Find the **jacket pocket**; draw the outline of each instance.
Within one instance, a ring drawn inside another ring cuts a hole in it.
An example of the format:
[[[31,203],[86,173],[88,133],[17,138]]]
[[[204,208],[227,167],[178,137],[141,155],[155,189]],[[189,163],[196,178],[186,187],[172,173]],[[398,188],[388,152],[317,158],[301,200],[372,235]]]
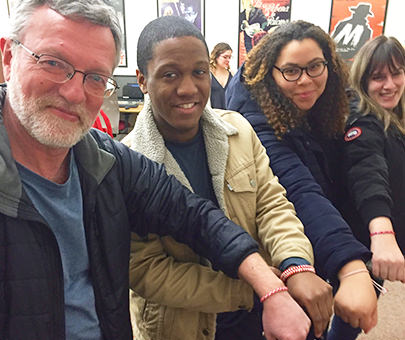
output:
[[[232,173],[226,173],[225,178],[225,186],[224,195],[227,211],[228,209],[229,218],[235,222],[246,228],[247,225],[252,225],[252,223],[255,219],[256,213],[256,206],[257,184],[256,169],[253,162],[239,171]],[[250,232],[254,231],[248,230]]]

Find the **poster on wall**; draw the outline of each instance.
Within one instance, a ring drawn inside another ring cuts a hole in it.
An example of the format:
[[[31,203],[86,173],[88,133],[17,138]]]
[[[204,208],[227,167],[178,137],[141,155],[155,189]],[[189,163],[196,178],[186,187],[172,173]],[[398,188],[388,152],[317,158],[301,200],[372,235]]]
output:
[[[127,57],[126,36],[125,15],[125,9],[124,0],[105,0],[105,2],[111,5],[117,12],[120,23],[121,28],[123,33],[122,44],[120,54],[120,60],[118,66],[121,67],[127,67]]]
[[[346,62],[350,63],[356,53],[368,40],[380,35],[383,33],[388,0],[372,0],[368,1],[350,0],[333,0],[332,5],[330,27],[329,31],[337,46],[337,51]]]
[[[157,3],[158,13],[158,17],[171,15],[180,16],[192,23],[199,28],[204,35],[204,0],[158,0]]]
[[[238,64],[239,66],[245,61],[247,53],[251,50],[255,43],[271,28],[290,21],[291,9],[291,0],[240,0],[239,23],[239,54],[238,52],[239,58]]]

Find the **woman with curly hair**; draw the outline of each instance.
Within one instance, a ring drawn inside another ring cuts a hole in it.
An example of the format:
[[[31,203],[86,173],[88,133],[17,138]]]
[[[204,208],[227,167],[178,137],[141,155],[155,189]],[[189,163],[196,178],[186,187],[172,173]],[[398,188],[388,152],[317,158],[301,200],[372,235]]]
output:
[[[241,112],[251,123],[267,151],[272,169],[286,189],[288,199],[294,203],[298,215],[305,227],[305,231],[313,246],[317,273],[332,284],[336,293],[334,306],[335,314],[351,325],[346,324],[343,331],[349,335],[338,338],[328,337],[328,339],[351,339],[352,326],[367,331],[376,324],[376,296],[365,263],[372,255],[353,235],[350,228],[331,202],[338,205],[343,198],[339,191],[341,187],[338,175],[340,146],[338,137],[343,135],[348,110],[348,100],[346,92],[348,72],[343,62],[336,53],[333,39],[319,27],[305,21],[297,21],[283,25],[261,39],[249,54],[245,63],[233,78],[226,94],[227,108]]]
[[[225,91],[229,83],[232,78],[232,74],[230,70],[230,60],[232,56],[232,49],[228,43],[222,42],[215,45],[210,55],[210,59],[211,83],[211,91],[210,100],[212,108],[225,109]]]

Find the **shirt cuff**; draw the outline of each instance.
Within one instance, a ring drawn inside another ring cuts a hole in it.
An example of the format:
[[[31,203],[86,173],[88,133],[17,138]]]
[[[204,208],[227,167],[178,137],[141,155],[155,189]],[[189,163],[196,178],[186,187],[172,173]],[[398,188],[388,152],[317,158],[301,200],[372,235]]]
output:
[[[282,261],[279,267],[280,271],[283,271],[287,269],[287,268],[291,266],[304,265],[310,265],[312,264],[303,258],[297,257],[291,257]]]

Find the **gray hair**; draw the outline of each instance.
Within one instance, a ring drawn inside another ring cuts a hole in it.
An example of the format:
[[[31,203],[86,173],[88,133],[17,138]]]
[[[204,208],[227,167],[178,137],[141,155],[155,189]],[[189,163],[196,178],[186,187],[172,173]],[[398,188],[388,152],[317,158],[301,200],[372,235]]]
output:
[[[28,22],[36,9],[43,6],[47,6],[62,15],[72,20],[78,20],[83,19],[91,22],[94,24],[110,28],[115,42],[116,54],[115,66],[119,64],[122,41],[122,33],[119,20],[116,12],[112,6],[107,4],[108,0],[23,0],[19,0],[14,6],[11,15],[9,33],[11,38],[18,40],[20,35],[27,27]]]

